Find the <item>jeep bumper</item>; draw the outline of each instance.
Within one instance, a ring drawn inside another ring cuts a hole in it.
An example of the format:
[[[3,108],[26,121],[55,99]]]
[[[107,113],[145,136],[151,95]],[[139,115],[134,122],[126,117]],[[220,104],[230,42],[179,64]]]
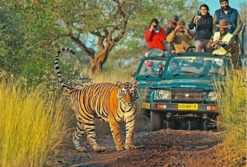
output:
[[[142,102],[142,109],[147,110],[159,112],[164,114],[167,112],[174,113],[178,114],[176,113],[201,113],[216,114],[220,114],[216,105],[217,104],[211,103],[206,103],[202,104],[194,103],[182,103],[184,102],[178,103],[173,103],[155,102]]]

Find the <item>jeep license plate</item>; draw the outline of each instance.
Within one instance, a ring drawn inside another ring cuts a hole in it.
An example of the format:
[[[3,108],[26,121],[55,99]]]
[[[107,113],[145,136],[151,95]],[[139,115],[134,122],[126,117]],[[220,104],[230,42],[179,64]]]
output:
[[[178,104],[178,110],[198,110],[198,104]]]

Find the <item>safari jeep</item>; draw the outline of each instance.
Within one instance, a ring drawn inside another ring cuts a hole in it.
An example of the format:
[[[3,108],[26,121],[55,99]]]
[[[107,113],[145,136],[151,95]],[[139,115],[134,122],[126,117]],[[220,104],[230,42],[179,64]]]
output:
[[[160,77],[161,78],[149,85],[148,93],[144,98],[142,102],[142,109],[146,115],[150,117],[152,130],[159,130],[163,128],[187,129],[200,128],[203,130],[212,129],[216,128],[215,120],[220,113],[216,103],[217,98],[215,90],[214,81],[224,82],[227,70],[226,69],[231,67],[231,60],[224,56],[217,56],[207,53],[186,52],[181,54],[171,54],[168,58],[165,67]],[[174,63],[178,63],[177,69],[174,69]]]

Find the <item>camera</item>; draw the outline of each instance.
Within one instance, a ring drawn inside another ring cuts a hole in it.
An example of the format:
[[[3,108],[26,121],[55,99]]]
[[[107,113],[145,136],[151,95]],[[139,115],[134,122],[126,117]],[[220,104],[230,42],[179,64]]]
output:
[[[197,15],[196,18],[198,20],[202,17],[199,15]]]
[[[201,17],[201,15],[200,11],[197,11],[197,13],[195,17],[198,21]]]
[[[159,27],[156,25],[152,26],[156,29]]]

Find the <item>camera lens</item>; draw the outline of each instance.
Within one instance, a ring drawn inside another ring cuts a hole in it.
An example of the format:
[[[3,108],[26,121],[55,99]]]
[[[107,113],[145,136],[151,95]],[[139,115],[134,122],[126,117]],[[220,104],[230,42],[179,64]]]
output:
[[[157,25],[154,25],[154,28],[157,29]]]

